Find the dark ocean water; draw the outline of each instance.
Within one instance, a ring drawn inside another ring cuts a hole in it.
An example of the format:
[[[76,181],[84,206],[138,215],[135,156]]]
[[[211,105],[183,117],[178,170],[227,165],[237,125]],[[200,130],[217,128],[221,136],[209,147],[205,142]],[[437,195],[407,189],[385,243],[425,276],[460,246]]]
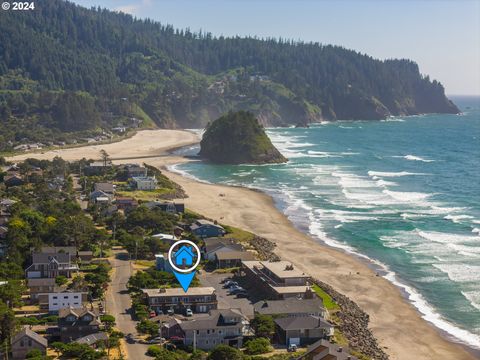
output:
[[[273,196],[277,205],[293,222],[297,227],[329,245],[357,254],[384,271],[385,277],[404,289],[409,299],[427,320],[462,342],[480,350],[480,98],[458,98],[454,100],[463,111],[463,115],[430,115],[390,119],[386,121],[364,121],[325,123],[306,129],[285,128],[268,130],[269,136],[280,151],[290,160],[287,164],[256,166],[245,165],[227,166],[196,162],[175,166],[176,170],[207,182],[240,185],[261,189]],[[199,151],[193,147],[190,152]]]

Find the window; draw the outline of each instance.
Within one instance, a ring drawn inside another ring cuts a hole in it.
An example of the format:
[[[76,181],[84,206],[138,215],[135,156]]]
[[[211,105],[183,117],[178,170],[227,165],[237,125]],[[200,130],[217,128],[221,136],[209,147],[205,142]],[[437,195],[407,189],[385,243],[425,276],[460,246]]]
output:
[[[78,299],[78,295],[76,295],[75,294],[74,299]]]
[[[20,346],[23,347],[24,347],[24,342],[22,339],[20,342]]]
[[[196,334],[199,335],[200,333],[200,331],[198,330],[196,330]]]
[[[207,330],[207,334],[210,334],[210,330],[208,328]]]
[[[58,297],[57,296],[53,296],[53,299],[58,299]]]
[[[65,298],[63,299],[68,299],[68,295],[63,297]]]

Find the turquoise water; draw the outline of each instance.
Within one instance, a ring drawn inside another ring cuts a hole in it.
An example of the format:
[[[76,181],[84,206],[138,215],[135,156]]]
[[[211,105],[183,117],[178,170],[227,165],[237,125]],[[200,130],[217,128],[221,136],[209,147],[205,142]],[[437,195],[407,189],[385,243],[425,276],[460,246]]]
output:
[[[262,189],[274,197],[277,205],[298,228],[328,244],[357,254],[381,269],[385,277],[404,289],[408,297],[425,318],[458,340],[475,348],[480,348],[480,98],[459,98],[454,101],[465,112],[461,115],[431,115],[375,121],[340,122],[320,124],[307,129],[284,128],[268,130],[269,136],[282,153],[290,160],[287,164],[256,166],[245,165],[227,166],[196,162],[175,166],[176,170],[209,182],[240,185]]]

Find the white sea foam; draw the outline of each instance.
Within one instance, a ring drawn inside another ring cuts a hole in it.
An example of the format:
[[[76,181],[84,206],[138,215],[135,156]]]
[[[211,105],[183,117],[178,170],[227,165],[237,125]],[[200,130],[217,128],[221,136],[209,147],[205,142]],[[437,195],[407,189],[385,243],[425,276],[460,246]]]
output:
[[[458,234],[435,232],[417,231],[418,235],[427,240],[434,242],[446,244],[450,244],[455,243],[455,244],[464,243],[462,244],[469,243],[480,243],[480,237],[476,236],[462,235]]]
[[[420,173],[415,173],[403,171],[397,172],[388,172],[372,171],[368,171],[368,175],[372,177],[376,176],[377,177],[394,177],[413,176],[428,175],[430,174]]]
[[[383,190],[383,193],[388,195],[392,197],[392,198],[401,202],[417,202],[417,203],[427,199],[428,197],[432,196],[432,194],[428,194],[416,192],[402,192],[386,190]]]
[[[443,272],[446,273],[450,280],[461,283],[476,283],[480,282],[480,265],[462,264],[458,264],[434,263],[433,266]]]
[[[426,159],[419,156],[412,155],[408,154],[410,155],[403,156],[404,159],[412,161],[419,161],[429,163],[429,162],[433,162],[436,160]]]
[[[471,305],[480,310],[480,291],[461,291],[461,292],[470,303]]]
[[[450,220],[455,223],[461,223],[462,221],[463,220],[467,220],[472,219],[475,217],[468,215],[462,215],[464,214],[459,215],[455,215],[449,214],[444,217],[444,219],[449,220]]]

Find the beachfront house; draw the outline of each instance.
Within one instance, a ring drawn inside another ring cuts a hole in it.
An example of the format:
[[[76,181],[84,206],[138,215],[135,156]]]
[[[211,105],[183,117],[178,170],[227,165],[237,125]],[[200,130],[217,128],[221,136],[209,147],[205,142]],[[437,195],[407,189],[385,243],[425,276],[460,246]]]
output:
[[[323,304],[323,300],[315,296],[310,299],[301,299],[293,297],[281,300],[263,300],[259,301],[254,304],[254,312],[258,314],[275,316],[276,317],[295,317],[316,316],[324,318],[327,316],[327,312]]]
[[[131,181],[132,186],[137,190],[147,191],[151,191],[156,189],[157,185],[157,180],[154,175],[153,177],[146,176],[144,177],[133,177]]]
[[[25,271],[27,279],[36,278],[55,278],[61,275],[70,278],[74,272],[78,271],[78,265],[73,263],[69,253],[62,252],[54,253],[46,253],[41,252],[32,254],[32,263]]]
[[[309,316],[293,317],[285,317],[277,318],[274,320],[276,328],[276,339],[278,343],[289,346],[293,344],[298,345],[308,345],[321,339],[328,339],[334,335],[334,326],[321,317],[308,315]]]
[[[358,358],[350,354],[347,350],[340,346],[324,339],[321,339],[307,347],[307,352],[296,358],[295,360],[359,360]]]
[[[263,294],[265,299],[285,299],[294,297],[297,298],[310,298],[314,296],[308,283],[310,276],[295,268],[290,262],[284,261],[273,262],[269,261],[242,261],[241,271],[245,278],[247,283]]]
[[[218,237],[223,237],[226,233],[225,229],[221,226],[214,222],[208,220],[202,219],[197,219],[190,227],[190,231],[195,235],[201,238]]]

